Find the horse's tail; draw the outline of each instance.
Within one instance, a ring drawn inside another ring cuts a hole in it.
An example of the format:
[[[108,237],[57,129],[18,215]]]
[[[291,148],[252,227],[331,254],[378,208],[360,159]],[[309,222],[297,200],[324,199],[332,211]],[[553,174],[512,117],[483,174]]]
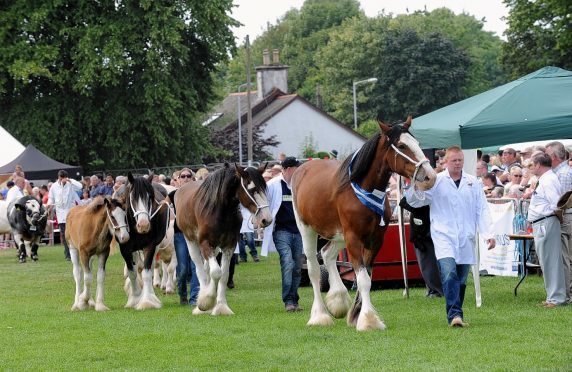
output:
[[[362,302],[359,291],[356,291],[356,294],[354,302],[347,315],[347,324],[354,327],[358,324],[357,323],[358,317],[361,311],[362,306]]]

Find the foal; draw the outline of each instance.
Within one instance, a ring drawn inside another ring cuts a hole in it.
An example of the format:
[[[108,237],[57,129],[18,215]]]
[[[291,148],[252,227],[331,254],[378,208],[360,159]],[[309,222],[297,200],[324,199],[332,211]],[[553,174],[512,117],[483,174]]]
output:
[[[110,244],[114,235],[119,244],[129,241],[129,233],[127,227],[126,213],[121,207],[120,202],[115,199],[99,196],[88,205],[72,207],[68,215],[65,235],[69,245],[71,258],[73,265],[73,274],[76,286],[75,299],[71,310],[83,310],[94,303],[91,297],[92,274],[91,269],[91,258],[97,254],[99,261],[97,280],[97,291],[95,305],[95,311],[104,311],[109,310],[104,303],[104,289],[105,267],[110,251]],[[84,273],[84,290],[80,294],[81,276],[82,269]]]

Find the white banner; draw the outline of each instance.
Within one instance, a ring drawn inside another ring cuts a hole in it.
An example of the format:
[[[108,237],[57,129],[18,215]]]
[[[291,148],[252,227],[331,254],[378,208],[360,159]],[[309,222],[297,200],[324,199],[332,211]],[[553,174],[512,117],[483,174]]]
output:
[[[508,234],[513,234],[513,220],[515,215],[514,202],[510,201],[502,204],[498,204],[488,203],[490,215],[491,215],[496,242],[495,248],[491,250],[487,250],[487,244],[479,239],[479,245],[480,261],[479,270],[484,270],[491,275],[518,277],[518,264],[519,266],[518,252],[515,252],[515,242],[509,239]]]

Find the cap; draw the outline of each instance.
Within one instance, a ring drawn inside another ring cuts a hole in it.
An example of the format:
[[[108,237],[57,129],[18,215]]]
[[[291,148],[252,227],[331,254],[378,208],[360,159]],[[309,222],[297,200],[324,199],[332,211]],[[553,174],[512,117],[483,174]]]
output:
[[[282,162],[281,164],[283,168],[296,167],[300,166],[300,162],[293,157],[286,157]]]
[[[492,165],[491,172],[500,171],[502,172],[503,170],[499,167],[495,165],[493,167]]]

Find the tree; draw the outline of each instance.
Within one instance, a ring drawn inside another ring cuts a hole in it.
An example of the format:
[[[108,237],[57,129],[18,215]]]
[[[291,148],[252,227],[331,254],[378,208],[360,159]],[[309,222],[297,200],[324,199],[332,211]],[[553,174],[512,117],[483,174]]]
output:
[[[503,48],[502,62],[505,69],[510,73],[514,79],[543,67],[550,65],[572,70],[572,3],[568,0],[504,0],[503,2],[510,8],[507,20],[508,28],[506,32],[507,42]]]
[[[214,98],[213,77],[217,64],[225,62],[235,46],[230,27],[238,24],[229,16],[232,0],[215,0],[206,2],[197,0],[164,2],[126,0],[113,2],[81,2],[63,0],[56,2],[33,2],[11,1],[0,10],[0,103],[2,114],[0,123],[25,143],[31,142],[47,154],[62,161],[89,167],[122,168],[198,162],[203,154],[213,152],[206,129],[200,125],[200,119]]]
[[[203,159],[206,162],[239,162],[238,147],[238,128],[232,125],[228,125],[223,128],[212,132],[211,138],[211,143],[217,150],[210,155]],[[281,143],[276,140],[276,136],[272,136],[268,138],[262,138],[262,132],[266,124],[253,126],[253,158],[256,160],[262,160],[271,159],[271,155],[266,150],[267,147],[275,147]],[[247,131],[243,128],[241,135],[242,139],[242,144],[243,160],[247,161]]]

